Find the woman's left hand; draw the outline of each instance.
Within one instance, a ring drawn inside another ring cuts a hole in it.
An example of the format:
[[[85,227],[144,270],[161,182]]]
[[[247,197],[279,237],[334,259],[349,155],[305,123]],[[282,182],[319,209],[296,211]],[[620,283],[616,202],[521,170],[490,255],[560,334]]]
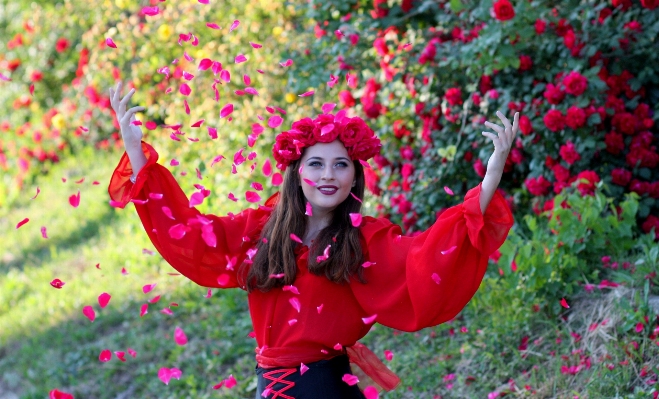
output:
[[[514,116],[514,121],[512,125],[508,119],[499,111],[497,111],[497,115],[501,120],[504,126],[504,128],[496,124],[486,121],[485,125],[495,131],[498,135],[488,132],[482,132],[483,135],[491,138],[494,144],[495,148],[493,155],[490,158],[487,165],[487,171],[489,172],[502,174],[506,160],[519,129],[519,112],[516,112]]]

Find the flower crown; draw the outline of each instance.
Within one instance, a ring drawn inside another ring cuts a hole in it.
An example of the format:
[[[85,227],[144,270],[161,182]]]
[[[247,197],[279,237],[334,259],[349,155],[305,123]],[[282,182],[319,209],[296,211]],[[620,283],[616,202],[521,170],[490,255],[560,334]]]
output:
[[[276,136],[272,151],[278,168],[283,171],[291,163],[301,157],[303,149],[319,143],[328,143],[338,139],[344,144],[352,161],[361,160],[366,161],[380,152],[381,142],[370,127],[359,117],[348,118],[344,109],[334,114],[322,114],[313,120],[307,117],[294,122],[290,130],[282,132]]]

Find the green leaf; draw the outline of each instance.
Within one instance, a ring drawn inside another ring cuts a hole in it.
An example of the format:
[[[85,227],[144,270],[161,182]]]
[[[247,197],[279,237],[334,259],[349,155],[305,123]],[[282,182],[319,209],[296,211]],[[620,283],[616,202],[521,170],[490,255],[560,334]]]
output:
[[[465,8],[460,0],[450,0],[450,4],[451,10],[455,13],[457,13],[463,10]]]

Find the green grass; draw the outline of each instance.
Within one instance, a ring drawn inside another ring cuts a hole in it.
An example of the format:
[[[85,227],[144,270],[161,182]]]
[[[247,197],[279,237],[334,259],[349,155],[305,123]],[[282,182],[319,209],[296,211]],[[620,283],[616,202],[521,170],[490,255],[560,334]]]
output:
[[[75,394],[76,398],[253,398],[255,390],[253,339],[247,336],[251,328],[245,292],[238,290],[214,290],[212,298],[203,298],[207,290],[181,277],[167,274],[175,271],[158,255],[143,254],[143,249],[154,251],[131,203],[123,211],[108,206],[107,184],[121,153],[94,153],[90,151],[57,166],[36,182],[42,192],[32,201],[37,186],[27,188],[21,200],[10,208],[0,210],[0,335],[0,395],[12,393],[21,398],[44,398],[54,388]],[[518,327],[505,318],[505,309],[494,310],[472,304],[455,321],[414,333],[400,333],[379,325],[363,340],[382,360],[385,348],[394,351],[394,359],[387,364],[404,380],[400,388],[381,398],[483,398],[493,391],[505,391],[509,397],[566,398],[647,398],[652,389],[639,376],[642,366],[658,373],[659,346],[647,337],[620,327],[625,320],[613,306],[607,311],[618,323],[608,333],[616,339],[594,345],[583,315],[568,323],[544,318],[540,313],[531,317],[528,325]],[[592,366],[573,376],[561,373],[561,366],[579,361],[578,349],[592,358]],[[129,347],[137,351],[137,357],[121,362],[114,356],[107,364],[98,361],[101,350],[126,351]],[[183,371],[182,378],[165,385],[156,377],[160,367],[177,367]],[[572,303],[573,310],[610,298],[599,292]],[[232,374],[238,379],[238,387],[213,391],[212,386]],[[177,325],[184,328],[190,343],[179,348],[172,338]],[[98,318],[92,323],[80,313],[84,305],[93,305]],[[159,303],[149,305],[149,313],[140,318],[140,306],[156,295],[162,295]],[[96,298],[104,291],[113,295],[106,309],[100,309]],[[71,208],[67,198],[81,189],[80,207]],[[528,351],[522,352],[516,348],[524,335],[530,336]],[[55,277],[67,283],[59,291],[48,284]],[[628,355],[623,348],[634,340],[640,349]],[[611,358],[599,362],[595,355],[605,348]],[[153,291],[144,295],[142,285],[158,283]],[[173,301],[173,316],[159,313]],[[31,221],[17,230],[14,225],[27,216]],[[46,225],[49,239],[42,238],[39,227]],[[585,338],[577,342],[569,334],[576,331]],[[72,183],[85,176],[84,184]],[[121,275],[122,266],[130,274]],[[619,364],[628,359],[629,367]]]

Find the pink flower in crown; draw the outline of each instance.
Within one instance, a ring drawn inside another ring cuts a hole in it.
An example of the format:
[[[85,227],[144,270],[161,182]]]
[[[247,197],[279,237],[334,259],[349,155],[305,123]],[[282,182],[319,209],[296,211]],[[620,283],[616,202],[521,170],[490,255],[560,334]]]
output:
[[[300,135],[286,131],[276,136],[272,151],[274,157],[278,164],[287,165],[292,161],[296,160],[300,156],[296,150],[296,143],[299,147],[300,143],[296,136]]]
[[[331,114],[320,114],[314,121],[316,128],[313,132],[314,139],[318,142],[324,143],[328,143],[333,141],[337,139],[342,129],[341,125],[334,122],[335,117]]]
[[[341,133],[340,138],[346,148],[352,147],[353,146],[364,139],[368,138],[372,134],[372,130],[368,126],[362,119],[358,117],[354,117],[349,119],[345,124]]]
[[[313,137],[316,129],[316,125],[312,119],[308,117],[304,118],[294,122],[291,130],[296,130],[302,132],[305,136],[309,137]]]

